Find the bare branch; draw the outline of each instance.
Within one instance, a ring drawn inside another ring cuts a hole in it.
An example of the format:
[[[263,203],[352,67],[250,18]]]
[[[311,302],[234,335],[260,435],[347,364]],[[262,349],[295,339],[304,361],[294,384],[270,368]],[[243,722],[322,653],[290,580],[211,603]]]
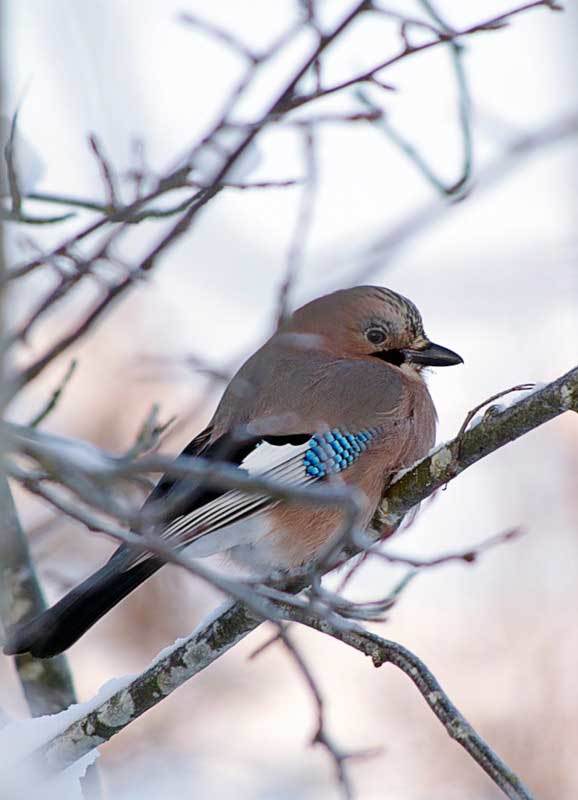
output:
[[[370,657],[377,668],[389,663],[401,670],[414,684],[434,714],[444,726],[447,732],[478,764],[510,800],[532,800],[532,795],[515,773],[509,768],[475,730],[455,706],[427,666],[413,653],[398,643],[384,639],[361,628],[345,630],[288,605],[286,609],[286,618],[300,623],[331,636],[345,643]]]
[[[377,74],[406,58],[457,39],[484,32],[498,30],[512,17],[535,8],[543,7],[553,10],[560,10],[560,6],[548,0],[535,0],[535,2],[530,2],[487,20],[456,31],[452,33],[440,33],[430,41],[419,44],[411,45],[407,40],[400,52],[365,71],[338,83],[325,87],[314,93],[294,96],[287,104],[287,109],[294,109],[319,98],[328,96],[359,84],[373,80]]]
[[[526,532],[522,528],[515,527],[490,537],[477,544],[463,551],[446,553],[440,556],[428,559],[419,559],[390,553],[373,549],[367,551],[371,554],[376,555],[391,563],[404,564],[419,569],[435,567],[454,561],[463,562],[470,564],[475,562],[481,554],[493,549],[497,546],[507,543],[518,538]]]
[[[0,505],[2,509],[2,532],[0,538],[0,614],[3,624],[7,626],[24,622],[40,614],[46,607],[30,558],[26,537],[21,528],[8,483],[3,473],[0,477]],[[76,701],[71,677],[65,656],[42,660],[28,654],[16,657],[16,668],[32,716],[41,716],[55,713],[66,708]]]
[[[578,411],[578,366],[563,376],[516,403],[482,420],[478,425],[465,431],[449,442],[440,446],[430,455],[393,483],[386,493],[374,520],[380,530],[388,526],[397,526],[407,511],[454,478],[467,468],[489,454],[566,411]]]
[[[368,9],[368,0],[356,4],[341,22],[328,34],[320,40],[317,46],[298,68],[262,118],[260,122],[243,131],[238,131],[232,149],[223,155],[211,178],[209,188],[201,190],[170,230],[152,250],[123,280],[108,288],[104,296],[88,313],[82,321],[48,349],[44,355],[23,370],[13,381],[13,393],[32,380],[54,359],[85,334],[100,317],[104,311],[144,273],[150,271],[160,255],[175,241],[187,231],[199,210],[223,188],[222,183],[229,174],[231,169],[249,146],[260,131],[273,118],[285,109],[288,99],[293,96],[296,85],[330,44],[343,33],[359,14]],[[197,156],[208,146],[215,147],[217,134],[230,127],[226,111],[212,132],[202,140],[190,155],[186,165],[175,168],[168,177],[159,181],[156,189],[147,196],[136,201],[125,212],[131,216],[148,202],[171,188],[182,185],[182,181],[187,179]],[[52,257],[69,253],[70,248],[108,223],[116,221],[114,216],[105,216],[82,231],[44,257],[37,258],[11,272],[13,276],[26,274]],[[64,281],[41,302],[31,320],[35,321],[55,302],[63,297],[80,278],[74,277]],[[106,254],[113,238],[117,238],[127,223],[123,222],[96,255],[86,261],[88,269],[94,260]],[[239,92],[246,84],[242,82]],[[29,330],[29,323],[23,330]]]
[[[16,165],[15,148],[18,113],[16,110],[12,118],[9,137],[5,147],[4,153],[6,162],[8,182],[12,205],[12,213],[16,216],[20,215],[22,201]]]
[[[282,643],[297,667],[310,691],[316,710],[317,721],[316,730],[312,738],[312,744],[320,744],[327,752],[334,763],[338,782],[345,800],[352,800],[353,796],[352,787],[346,769],[346,761],[354,756],[351,754],[345,754],[337,747],[328,733],[325,718],[325,708],[324,701],[319,688],[312,674],[298,650],[283,627],[279,624],[277,638]]]
[[[150,219],[161,219],[173,216],[185,210],[194,197],[190,195],[180,203],[163,208],[151,208],[129,215],[130,206],[117,205],[115,207],[86,198],[81,198],[65,194],[36,191],[23,194],[23,199],[97,212],[108,216],[115,221],[124,222],[134,225]],[[286,179],[246,182],[223,181],[222,188],[240,191],[291,188],[301,183],[300,179]],[[37,217],[0,209],[0,218],[32,225],[54,224],[71,219],[74,213],[42,217]],[[208,189],[208,184],[188,178],[180,185],[166,191],[177,191],[189,188],[200,189]],[[21,272],[21,268],[17,268],[8,275],[8,280],[13,280],[26,274]],[[339,121],[347,121],[347,117],[341,117]],[[373,115],[366,115],[366,119],[371,119]],[[330,117],[322,121],[331,122]]]
[[[49,770],[61,770],[95,748],[101,745],[188,680],[230,649],[260,624],[262,618],[252,615],[243,604],[235,603],[220,610],[217,618],[194,632],[183,642],[166,654],[126,687],[113,693],[109,699],[102,702],[90,712],[44,746],[38,754]]]
[[[571,113],[563,117],[557,118],[534,131],[516,138],[505,148],[501,155],[476,174],[475,187],[478,196],[482,191],[491,189],[500,182],[525,159],[546,148],[551,147],[578,136],[578,114]],[[355,254],[356,262],[363,261],[363,265],[349,277],[353,283],[368,281],[378,269],[382,270],[385,264],[406,244],[443,218],[452,210],[453,204],[438,200],[414,211],[384,235],[378,236],[362,255]]]
[[[261,61],[260,56],[255,53],[245,44],[231,33],[205,19],[192,14],[189,12],[181,12],[178,16],[178,20],[182,23],[197,29],[223,44],[232,51],[240,55],[252,64],[256,65]]]
[[[278,327],[283,323],[289,313],[289,294],[295,282],[300,264],[302,260],[308,236],[312,226],[314,202],[318,176],[315,146],[315,135],[312,126],[306,126],[303,132],[303,143],[305,170],[306,176],[294,231],[287,258],[287,264],[286,273],[280,288],[278,304],[277,323]]]
[[[36,377],[53,360],[86,334],[107,309],[137,280],[154,267],[157,259],[169,246],[187,231],[197,211],[201,208],[220,190],[217,186],[212,190],[208,190],[198,193],[195,204],[190,205],[185,213],[149,254],[121,281],[107,289],[104,295],[77,326],[68,332],[48,349],[39,359],[27,367],[15,378],[13,392],[17,391]]]
[[[118,203],[116,184],[116,179],[114,175],[112,167],[104,154],[101,144],[95,134],[91,134],[88,139],[90,147],[97,161],[102,177],[106,193],[108,209],[115,209]]]
[[[33,428],[38,426],[49,416],[59,403],[63,393],[72,377],[76,369],[78,363],[76,359],[72,359],[67,370],[59,384],[52,393],[47,403],[30,422],[29,426]]]

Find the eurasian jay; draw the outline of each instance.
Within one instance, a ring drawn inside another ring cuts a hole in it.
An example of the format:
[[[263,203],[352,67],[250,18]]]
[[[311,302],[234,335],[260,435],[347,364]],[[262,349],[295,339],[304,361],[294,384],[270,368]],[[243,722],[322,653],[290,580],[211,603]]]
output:
[[[209,425],[187,447],[183,454],[228,461],[249,472],[295,485],[338,479],[361,490],[367,499],[360,524],[368,526],[385,487],[395,473],[425,456],[434,444],[436,413],[422,373],[424,366],[446,366],[463,362],[459,354],[427,340],[419,312],[412,302],[391,290],[370,285],[337,291],[312,301],[294,312],[255,354],[244,363],[228,386]],[[343,512],[337,507],[303,505],[233,491],[215,490],[165,476],[148,497],[147,503],[169,499],[170,514],[158,532],[164,541],[196,558],[227,551],[237,560],[268,569],[289,569],[311,562],[326,542],[338,533]],[[38,657],[49,657],[66,650],[92,625],[164,564],[159,555],[141,555],[123,544],[104,566],[38,617],[10,632],[4,650],[8,654],[29,652]]]

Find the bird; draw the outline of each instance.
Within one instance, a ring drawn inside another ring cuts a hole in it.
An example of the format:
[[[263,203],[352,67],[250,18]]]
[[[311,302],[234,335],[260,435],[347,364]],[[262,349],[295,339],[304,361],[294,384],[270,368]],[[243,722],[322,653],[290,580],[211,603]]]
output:
[[[368,526],[385,489],[396,473],[426,456],[434,445],[437,414],[425,381],[425,368],[464,363],[458,353],[428,340],[419,311],[412,301],[392,290],[376,286],[359,286],[334,291],[302,306],[281,322],[271,337],[240,368],[229,383],[208,426],[185,448],[182,455],[229,462],[250,475],[265,476],[290,486],[317,485],[333,480],[360,491],[365,499],[358,524]],[[338,535],[344,509],[270,498],[235,490],[218,489],[166,474],[144,502],[168,509],[156,532],[166,544],[195,558],[225,553],[242,564],[272,570],[290,570],[314,563],[317,554]],[[38,616],[10,630],[3,650],[7,654],[29,653],[41,659],[57,655],[75,643],[96,622],[166,563],[158,555],[138,553],[123,543],[100,569]]]

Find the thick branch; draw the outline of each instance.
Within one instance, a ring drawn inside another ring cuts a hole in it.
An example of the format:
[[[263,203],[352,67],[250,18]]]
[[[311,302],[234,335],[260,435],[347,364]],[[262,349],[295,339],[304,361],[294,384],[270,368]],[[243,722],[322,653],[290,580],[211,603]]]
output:
[[[40,614],[46,607],[30,558],[26,537],[21,528],[8,483],[4,475],[0,473],[0,505],[2,522],[0,540],[0,617],[6,627],[24,622]],[[71,676],[64,656],[41,660],[28,654],[16,657],[16,668],[32,717],[56,713],[76,702]]]
[[[405,513],[439,488],[443,486],[477,461],[568,410],[578,411],[578,366],[555,381],[499,412],[486,415],[481,422],[449,442],[440,446],[430,455],[397,480],[386,493],[374,521],[381,528],[385,525],[397,525]]]
[[[118,691],[92,711],[44,746],[40,752],[49,771],[63,769],[109,739],[192,677],[215,661],[260,624],[261,619],[251,615],[241,603],[235,603],[219,613],[217,617],[194,632],[183,642],[155,662],[130,685]]]

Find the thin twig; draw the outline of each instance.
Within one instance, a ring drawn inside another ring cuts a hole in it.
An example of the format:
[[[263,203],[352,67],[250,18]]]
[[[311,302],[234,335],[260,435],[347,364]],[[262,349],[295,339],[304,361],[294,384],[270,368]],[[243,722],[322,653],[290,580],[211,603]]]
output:
[[[379,119],[378,126],[388,137],[415,165],[432,186],[443,195],[448,197],[463,196],[471,174],[472,166],[471,99],[463,59],[463,46],[455,39],[456,31],[447,24],[428,0],[420,0],[421,4],[438,27],[412,19],[403,19],[402,30],[405,51],[410,51],[414,49],[407,38],[407,25],[423,27],[446,41],[452,56],[452,63],[457,85],[459,118],[463,153],[459,177],[449,185],[441,179],[416,147],[409,139],[394,128],[383,114]],[[376,113],[380,111],[363,89],[358,87],[355,93],[358,100],[368,109]],[[400,16],[382,9],[380,13],[385,13],[389,16]],[[375,83],[375,76],[371,76],[369,83]]]
[[[283,645],[303,677],[313,699],[316,712],[316,729],[312,739],[312,744],[319,744],[325,749],[334,764],[337,778],[344,800],[352,800],[353,796],[352,786],[346,768],[346,762],[356,755],[343,752],[333,741],[327,730],[324,700],[316,681],[301,654],[291,639],[286,629],[280,623],[277,627],[277,638]]]
[[[13,116],[11,121],[9,137],[5,147],[4,153],[7,169],[8,185],[10,193],[12,208],[12,212],[17,218],[21,211],[22,199],[17,171],[15,149],[17,125],[18,111],[16,111]]]
[[[362,253],[356,252],[354,256],[357,265],[360,261],[362,266],[351,273],[347,278],[352,284],[367,282],[377,270],[383,270],[384,266],[398,253],[401,248],[451,213],[454,206],[445,200],[437,200],[413,211],[386,233],[375,237],[373,242]],[[483,192],[491,189],[500,182],[524,160],[542,150],[578,136],[578,115],[574,112],[555,119],[528,134],[523,135],[511,141],[501,154],[476,174],[475,188],[478,196]],[[344,249],[345,243],[337,242],[334,249],[338,252]]]
[[[25,214],[21,211],[17,212],[0,208],[0,219],[9,222],[14,222],[26,225],[48,225],[57,224],[69,220],[75,216],[75,213],[66,213],[58,215],[51,215],[43,217]]]
[[[535,388],[535,384],[531,383],[523,383],[501,391],[491,396],[471,409],[466,416],[463,423],[458,432],[457,437],[460,440],[476,414],[483,408],[498,399],[514,392],[532,390]]]
[[[317,15],[316,0],[301,0],[305,10],[307,24],[315,33],[319,40],[323,35],[323,31],[320,25]],[[320,58],[317,58],[313,64],[312,68],[315,84],[315,91],[319,91],[322,86],[322,62]]]
[[[95,134],[90,134],[88,138],[90,148],[95,157],[101,173],[106,194],[108,210],[116,208],[118,204],[116,184],[116,179],[114,175],[112,167],[104,154],[101,144]]]
[[[329,86],[324,87],[319,91],[309,94],[296,95],[289,100],[287,104],[288,110],[297,108],[314,100],[334,94],[361,83],[367,82],[373,79],[376,75],[404,59],[414,55],[444,44],[450,41],[480,33],[498,30],[512,17],[535,8],[544,7],[554,11],[561,10],[560,6],[548,0],[535,0],[484,21],[456,31],[452,34],[440,34],[428,42],[412,45],[407,41],[397,54],[352,77]]]
[[[72,359],[66,372],[58,386],[55,388],[46,404],[30,422],[29,426],[33,428],[38,427],[49,415],[56,407],[61,399],[62,395],[73,375],[78,364],[77,359]]]
[[[138,432],[134,443],[125,454],[125,458],[129,459],[133,459],[139,456],[152,451],[157,447],[161,437],[173,424],[177,417],[172,417],[162,424],[158,418],[160,407],[155,402]]]
[[[464,47],[453,38],[449,43],[458,96],[458,108],[462,145],[462,166],[458,177],[454,183],[444,187],[445,193],[449,196],[457,195],[466,190],[472,171],[473,156],[471,99],[464,61]],[[434,21],[443,31],[447,35],[453,35],[455,31],[445,21],[429,0],[419,0]]]
[[[475,563],[480,555],[501,545],[518,538],[526,532],[521,527],[514,527],[490,537],[467,549],[461,551],[448,553],[428,559],[420,559],[372,549],[368,553],[375,555],[388,562],[402,564],[419,569],[435,567],[453,562],[464,562],[468,564]]]
[[[389,663],[401,670],[414,684],[434,714],[443,725],[447,732],[478,764],[510,800],[532,800],[532,795],[519,778],[482,738],[451,701],[446,693],[426,665],[412,652],[398,643],[384,639],[359,627],[348,630],[336,627],[329,623],[292,606],[286,606],[286,616],[288,620],[299,622],[333,637],[370,657],[377,668]]]
[[[198,193],[195,204],[190,205],[185,213],[149,254],[120,282],[110,287],[79,324],[50,346],[45,353],[21,372],[14,380],[13,389],[15,393],[28,383],[39,375],[48,364],[86,334],[109,307],[136,281],[153,268],[158,257],[172,244],[185,233],[188,229],[197,211],[201,208],[220,190],[217,188]]]
[[[196,29],[209,36],[228,47],[230,51],[237,53],[254,65],[260,63],[260,56],[255,53],[245,44],[238,38],[228,31],[204,18],[194,15],[189,12],[181,12],[178,16],[178,21]]]
[[[286,273],[279,291],[277,319],[277,327],[281,326],[289,314],[289,295],[297,278],[298,271],[303,259],[308,237],[312,227],[314,207],[318,176],[314,128],[308,125],[303,131],[303,144],[305,171],[305,179],[293,235],[291,241],[287,259]]]

